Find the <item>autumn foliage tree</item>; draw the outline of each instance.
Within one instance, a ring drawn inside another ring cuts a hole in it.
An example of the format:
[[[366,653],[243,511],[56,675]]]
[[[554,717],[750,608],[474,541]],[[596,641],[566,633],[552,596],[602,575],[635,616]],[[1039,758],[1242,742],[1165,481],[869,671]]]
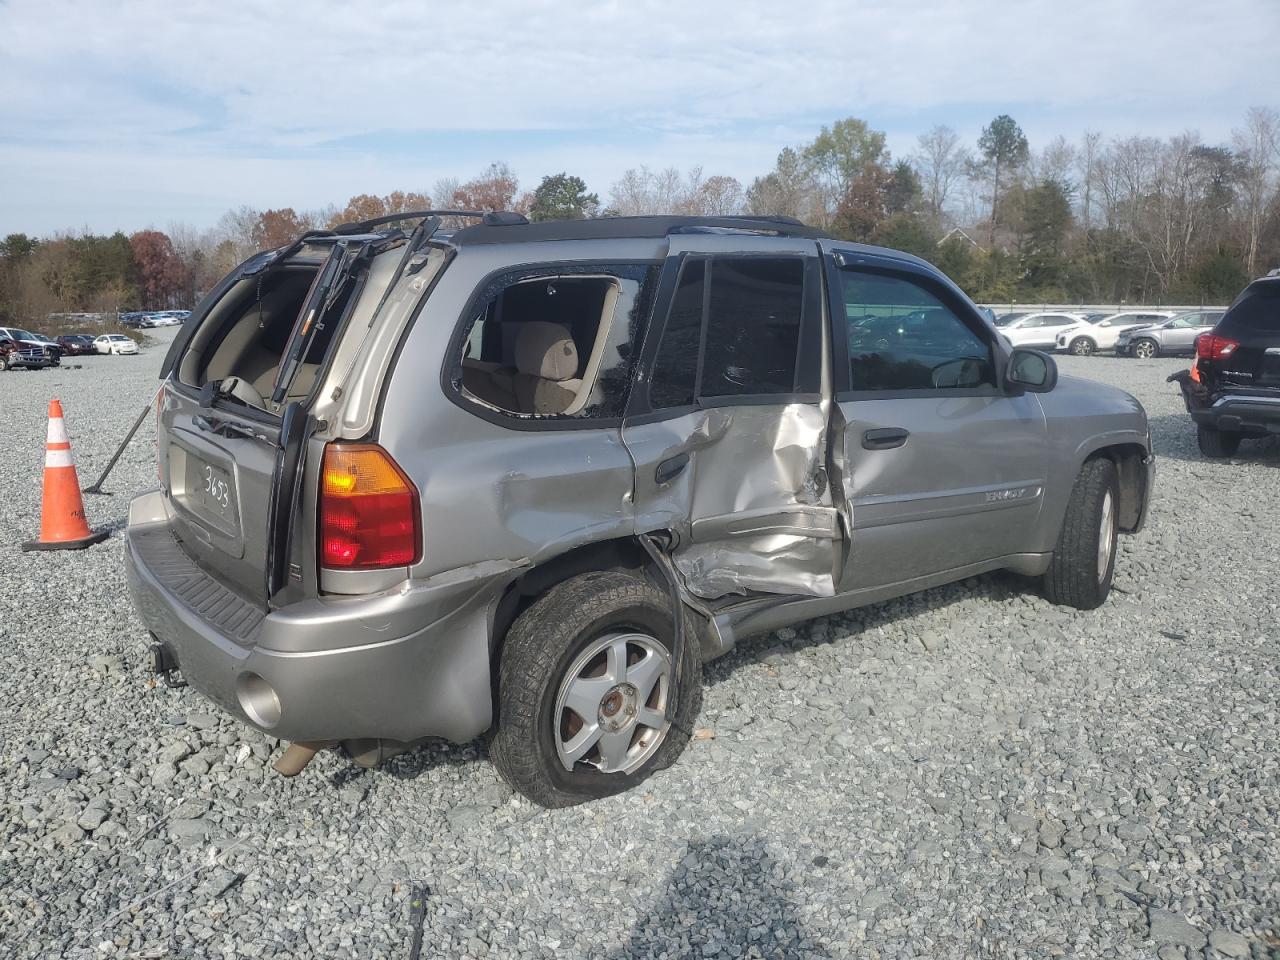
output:
[[[145,230],[134,233],[129,239],[138,275],[138,287],[142,308],[151,309],[168,307],[182,294],[187,282],[187,267],[176,253],[169,237],[160,231]]]
[[[287,244],[310,227],[309,219],[299,215],[292,207],[262,211],[252,231],[252,240],[257,249],[273,249]]]
[[[532,202],[532,196],[526,195],[517,199],[519,184],[514,172],[504,163],[494,162],[480,176],[458,186],[447,202],[451,208],[486,212],[493,211],[504,211],[527,212]]]
[[[332,228],[344,223],[358,222],[400,213],[426,210],[431,208],[431,200],[425,193],[415,192],[394,191],[382,197],[369,194],[360,194],[352,197],[341,211],[333,215],[325,226]]]

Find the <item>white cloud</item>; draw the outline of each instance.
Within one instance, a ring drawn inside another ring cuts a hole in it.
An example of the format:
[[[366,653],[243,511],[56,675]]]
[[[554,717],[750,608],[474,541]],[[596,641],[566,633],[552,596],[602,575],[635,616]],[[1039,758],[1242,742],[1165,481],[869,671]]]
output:
[[[149,188],[191,196],[255,197],[269,189],[279,202],[312,205],[345,197],[325,192],[351,179],[351,153],[328,146],[334,140],[432,134],[457,140],[464,155],[482,141],[490,157],[510,159],[527,177],[560,168],[584,170],[600,190],[627,165],[697,162],[740,175],[764,168],[787,140],[770,136],[843,115],[891,116],[900,130],[913,114],[994,104],[1011,112],[1086,115],[1104,130],[1111,115],[1146,118],[1143,132],[1164,133],[1191,126],[1224,132],[1251,103],[1265,102],[1280,86],[1274,47],[1280,36],[1280,13],[1273,0],[1203,2],[1021,2],[888,4],[866,0],[789,5],[751,0],[556,3],[551,0],[276,4],[205,0],[102,3],[98,0],[13,0],[0,6],[0,161],[8,171],[0,201],[72,205],[84,188],[137,192]],[[410,174],[419,186],[444,173],[467,175],[474,165],[426,171],[408,156],[359,156],[364,182]],[[547,130],[545,138],[516,137],[520,149],[504,150],[483,134]],[[573,149],[556,150],[554,131],[572,131]],[[1214,43],[1224,24],[1239,24],[1228,46]],[[34,199],[34,184],[58,193]]]

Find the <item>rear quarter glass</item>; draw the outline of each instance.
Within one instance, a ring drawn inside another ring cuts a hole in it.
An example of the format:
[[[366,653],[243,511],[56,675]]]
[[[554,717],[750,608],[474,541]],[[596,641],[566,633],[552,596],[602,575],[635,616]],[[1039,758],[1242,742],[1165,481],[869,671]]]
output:
[[[1230,336],[1234,333],[1247,334],[1271,334],[1280,340],[1280,282],[1269,282],[1262,286],[1248,291],[1227,311],[1215,329],[1222,335]]]

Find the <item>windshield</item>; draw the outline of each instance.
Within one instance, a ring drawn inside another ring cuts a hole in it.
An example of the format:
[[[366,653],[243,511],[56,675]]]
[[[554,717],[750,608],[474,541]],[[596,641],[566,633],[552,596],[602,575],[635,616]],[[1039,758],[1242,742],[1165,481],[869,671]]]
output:
[[[1008,326],[1027,315],[1024,313],[1008,313],[996,318],[994,322],[999,327],[1004,327]]]

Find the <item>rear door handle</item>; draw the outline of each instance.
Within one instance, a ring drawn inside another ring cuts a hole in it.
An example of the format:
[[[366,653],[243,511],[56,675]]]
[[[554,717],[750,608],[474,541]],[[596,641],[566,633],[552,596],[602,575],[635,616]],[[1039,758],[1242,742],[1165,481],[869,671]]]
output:
[[[664,485],[672,481],[682,473],[690,461],[690,456],[688,451],[669,458],[659,463],[655,470],[654,476],[655,484]]]
[[[894,448],[904,445],[909,436],[909,431],[903,428],[879,428],[865,431],[862,438],[862,445],[865,450],[882,450]]]

